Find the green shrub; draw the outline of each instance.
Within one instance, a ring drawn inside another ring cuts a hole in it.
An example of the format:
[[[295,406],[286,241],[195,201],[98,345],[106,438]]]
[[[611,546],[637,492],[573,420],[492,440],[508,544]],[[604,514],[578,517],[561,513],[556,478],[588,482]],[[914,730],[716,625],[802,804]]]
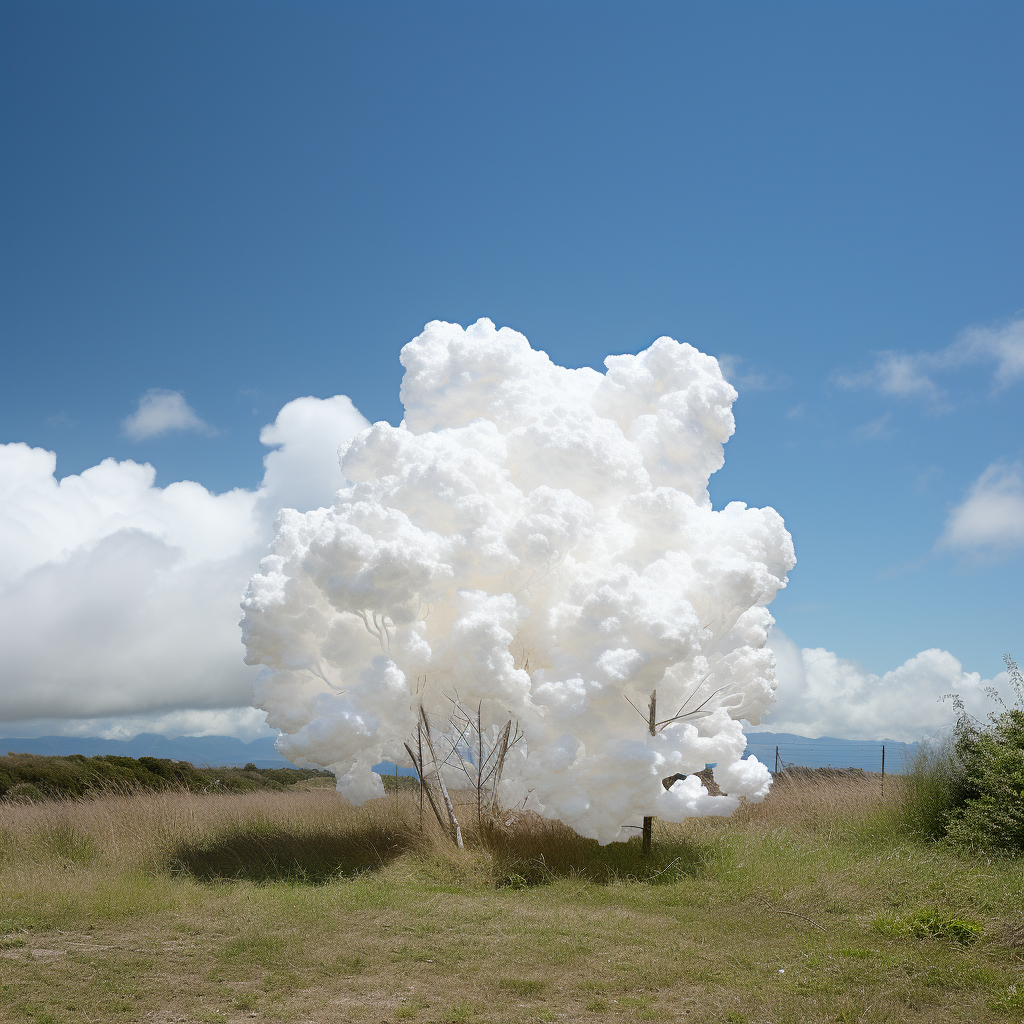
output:
[[[994,718],[986,729],[976,729],[959,737],[957,751],[963,763],[968,792],[965,800],[950,811],[947,833],[954,840],[969,847],[1007,853],[1024,852],[1024,708],[1009,708]]]
[[[418,778],[411,776],[384,774],[381,779],[385,792],[390,793],[401,791],[415,792],[418,793],[420,787]]]
[[[992,691],[1002,710],[990,714],[985,725],[962,714],[958,723],[956,753],[963,767],[967,791],[965,798],[950,812],[947,835],[964,845],[994,852],[1013,853],[1024,852],[1024,680],[1017,664],[1008,654],[1005,659],[1015,700],[1014,706],[1008,706]]]
[[[992,712],[984,723],[967,714],[960,696],[953,696],[959,715],[952,739],[936,750],[923,746],[907,780],[906,814],[909,826],[934,839],[944,835],[968,848],[1014,855],[1024,851],[1024,683],[1018,665],[1008,654],[1005,658],[1016,703],[1010,707],[993,691],[989,691],[1002,710]]]
[[[37,786],[30,782],[15,782],[8,787],[4,795],[5,799],[13,803],[32,803],[44,800],[45,795]]]

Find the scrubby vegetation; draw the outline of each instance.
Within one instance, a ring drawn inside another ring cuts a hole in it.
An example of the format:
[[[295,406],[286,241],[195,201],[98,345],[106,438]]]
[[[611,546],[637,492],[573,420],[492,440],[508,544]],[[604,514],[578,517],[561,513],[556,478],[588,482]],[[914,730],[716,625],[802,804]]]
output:
[[[184,789],[209,792],[254,792],[260,790],[284,790],[297,782],[312,779],[334,779],[330,772],[289,768],[258,768],[252,762],[243,768],[231,767],[197,768],[190,763],[150,757],[134,758],[111,755],[88,757],[81,755],[55,756],[9,753],[0,758],[0,801],[37,801],[51,799],[65,799],[114,790],[149,790]]]
[[[1024,1008],[1024,858],[982,857],[950,842],[925,840],[908,822],[902,781],[874,775],[781,775],[765,803],[743,808],[732,818],[656,827],[653,856],[643,858],[639,841],[602,847],[559,824],[516,813],[478,825],[471,793],[457,806],[467,848],[459,852],[412,792],[399,791],[354,810],[332,793],[298,786],[285,791],[217,794],[170,788],[0,807],[0,1019],[55,1024],[83,1021],[248,1021],[485,1022],[678,1020],[738,1024],[1018,1021]]]
[[[1024,854],[1024,681],[1017,663],[1007,655],[1006,661],[1015,703],[1007,706],[996,693],[991,694],[999,707],[983,723],[967,714],[959,697],[953,697],[959,714],[952,737],[940,746],[922,748],[908,780],[910,798],[906,805],[908,823],[922,834],[932,838],[947,838],[967,848],[1005,855]]]

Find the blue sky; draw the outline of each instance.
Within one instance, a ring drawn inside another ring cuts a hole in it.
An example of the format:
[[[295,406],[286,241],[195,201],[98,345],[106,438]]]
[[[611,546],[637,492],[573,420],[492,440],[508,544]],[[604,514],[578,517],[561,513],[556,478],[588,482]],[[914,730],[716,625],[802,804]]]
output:
[[[1024,440],[1019,359],[1024,292],[1021,4],[563,3],[33,3],[5,4],[0,59],[3,88],[3,286],[0,439],[56,451],[58,478],[112,458],[153,464],[158,486],[188,478],[215,492],[257,486],[264,474],[259,429],[296,397],[346,394],[369,420],[400,420],[398,349],[433,318],[468,324],[482,315],[519,330],[564,366],[601,365],[605,354],[638,351],[665,333],[720,357],[738,388],[737,430],[710,490],[717,508],[734,499],[778,508],[794,536],[799,564],[772,611],[798,647],[823,647],[881,674],[927,648],[942,648],[987,679],[998,673],[1005,650],[1024,655],[1024,559],[1015,526],[987,544],[983,529],[944,546],[951,517],[972,493],[1018,501]],[[156,435],[123,427],[150,389],[179,393],[195,418]]]

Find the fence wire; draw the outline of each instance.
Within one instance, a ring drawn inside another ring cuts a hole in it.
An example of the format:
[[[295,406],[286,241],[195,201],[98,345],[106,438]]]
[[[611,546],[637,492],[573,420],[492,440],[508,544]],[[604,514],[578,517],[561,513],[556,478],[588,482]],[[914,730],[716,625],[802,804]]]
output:
[[[774,772],[790,767],[853,769],[886,774],[901,774],[910,769],[918,749],[918,744],[872,741],[856,742],[828,739],[769,739],[753,733],[748,735],[746,754],[752,754]]]

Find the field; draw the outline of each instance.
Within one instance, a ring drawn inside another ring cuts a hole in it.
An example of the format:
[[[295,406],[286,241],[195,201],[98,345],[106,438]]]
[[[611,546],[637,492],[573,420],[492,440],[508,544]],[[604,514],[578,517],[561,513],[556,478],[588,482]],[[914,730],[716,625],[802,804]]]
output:
[[[290,791],[237,794],[160,791],[45,803],[0,805],[0,1020],[23,1022],[357,1021],[378,1022],[530,1021],[855,1022],[1024,1021],[1024,861],[992,858],[914,839],[904,827],[897,781],[888,781],[884,800],[877,777],[811,778],[779,781],[765,804],[742,809],[735,817],[656,828],[654,855],[643,861],[637,841],[603,848],[527,815],[475,834],[473,808],[463,806],[468,848],[459,854],[428,820],[422,831],[417,796],[402,790],[355,811],[311,779]]]

